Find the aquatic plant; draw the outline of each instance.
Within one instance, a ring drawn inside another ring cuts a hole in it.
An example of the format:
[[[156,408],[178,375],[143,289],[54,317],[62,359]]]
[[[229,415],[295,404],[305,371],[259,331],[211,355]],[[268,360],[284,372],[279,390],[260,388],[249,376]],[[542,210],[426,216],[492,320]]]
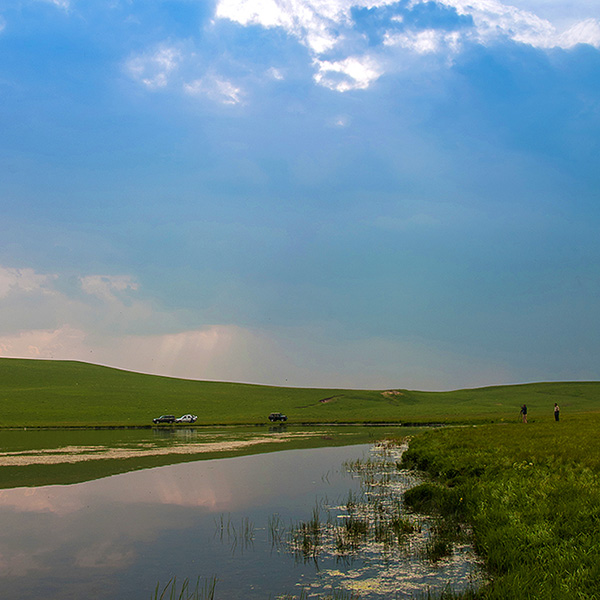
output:
[[[255,528],[253,522],[247,517],[242,517],[238,526],[232,521],[230,515],[224,516],[222,513],[216,521],[216,529],[215,534],[222,541],[226,540],[230,543],[232,552],[234,552],[239,549],[243,551],[251,547],[254,541],[254,532]]]
[[[361,597],[356,593],[345,590],[338,590],[331,588],[331,590],[324,595],[319,595],[318,600],[357,600]],[[294,595],[286,594],[282,596],[278,596],[276,600],[309,600],[308,592],[303,588],[298,596]],[[311,595],[312,599],[316,597]]]
[[[267,528],[269,540],[273,548],[274,547],[280,547],[284,539],[285,527],[279,515],[275,514],[270,516],[268,520],[268,524]]]
[[[211,578],[203,580],[202,585],[200,585],[200,578],[197,579],[195,587],[190,589],[189,578],[184,579],[180,588],[178,591],[177,581],[175,577],[171,578],[161,589],[160,582],[157,583],[152,600],[214,600],[217,578],[214,576]]]
[[[346,499],[339,503],[330,504],[321,502],[313,511],[312,519],[294,525],[288,537],[294,554],[313,561],[321,552],[331,552],[337,557],[343,560],[358,553],[369,544],[378,544],[384,553],[405,543],[408,535],[418,529],[406,512],[401,496],[406,486],[415,484],[417,480],[409,478],[398,470],[397,463],[406,445],[392,441],[376,443],[374,455],[367,458],[344,462],[346,473],[360,478],[360,491],[350,490]],[[327,520],[322,520],[322,513],[327,514]]]
[[[320,550],[321,532],[324,525],[321,523],[319,506],[318,505],[313,508],[313,513],[312,518],[308,521],[299,523],[292,529],[290,537],[292,546],[297,554],[301,554],[305,558],[314,558]]]

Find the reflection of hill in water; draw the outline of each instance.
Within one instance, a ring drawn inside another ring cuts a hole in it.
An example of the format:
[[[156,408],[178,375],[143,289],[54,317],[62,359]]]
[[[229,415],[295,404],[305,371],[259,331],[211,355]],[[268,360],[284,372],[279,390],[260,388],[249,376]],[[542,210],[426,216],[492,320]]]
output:
[[[30,487],[57,484],[69,484],[93,480],[121,473],[185,462],[246,455],[290,449],[367,443],[373,440],[375,434],[384,434],[386,430],[379,427],[374,431],[366,427],[337,427],[333,429],[318,427],[303,429],[280,425],[265,427],[230,427],[208,428],[191,427],[107,430],[12,430],[2,432],[3,446],[0,455],[0,489],[26,486]]]

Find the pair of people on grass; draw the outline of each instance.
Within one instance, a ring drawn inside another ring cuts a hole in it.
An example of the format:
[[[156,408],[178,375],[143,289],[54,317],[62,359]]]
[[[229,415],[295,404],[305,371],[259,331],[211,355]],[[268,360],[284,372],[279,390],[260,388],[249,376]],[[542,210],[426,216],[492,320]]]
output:
[[[527,408],[526,404],[523,404],[521,408],[520,413],[522,417],[522,421],[523,423],[527,423]],[[555,403],[554,406],[554,417],[555,421],[559,422],[559,417],[560,409],[557,403]]]

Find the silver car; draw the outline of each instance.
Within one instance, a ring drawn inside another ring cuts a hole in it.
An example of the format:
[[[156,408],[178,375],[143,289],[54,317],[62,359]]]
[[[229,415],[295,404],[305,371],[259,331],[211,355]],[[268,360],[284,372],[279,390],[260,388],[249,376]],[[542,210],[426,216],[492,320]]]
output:
[[[199,418],[195,415],[189,414],[187,414],[175,419],[175,423],[193,423]]]

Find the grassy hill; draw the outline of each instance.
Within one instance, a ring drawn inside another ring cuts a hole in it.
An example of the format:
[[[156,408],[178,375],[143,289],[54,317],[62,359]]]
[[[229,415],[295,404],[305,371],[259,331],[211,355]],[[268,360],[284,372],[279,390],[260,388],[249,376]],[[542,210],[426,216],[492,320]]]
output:
[[[282,411],[288,415],[290,423],[347,422],[470,422],[518,420],[520,404],[527,402],[530,420],[551,420],[553,403],[558,401],[564,418],[571,413],[600,411],[600,382],[544,383],[493,387],[445,392],[425,392],[405,390],[365,390],[290,388],[244,384],[187,380],[136,373],[79,362],[0,358],[0,427],[73,426],[141,426],[151,424],[152,418],[161,414],[181,415],[190,412],[199,416],[198,424],[237,424],[264,423],[269,412]]]

